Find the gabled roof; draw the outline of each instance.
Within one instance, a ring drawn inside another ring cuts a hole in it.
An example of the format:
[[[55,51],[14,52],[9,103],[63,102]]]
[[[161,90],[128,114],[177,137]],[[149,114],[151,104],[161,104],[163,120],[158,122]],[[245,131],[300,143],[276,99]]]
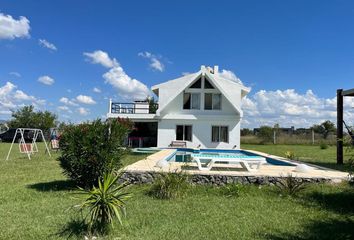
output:
[[[166,99],[162,102],[159,102],[159,108],[157,112],[158,115],[182,92],[192,84],[196,80],[202,75],[206,76],[211,83],[217,88],[230,103],[237,112],[242,116],[243,113],[239,106],[232,100],[235,95],[234,88],[230,87],[236,85],[241,91],[241,99],[245,96],[250,92],[250,88],[248,88],[239,83],[222,77],[218,73],[212,74],[206,67],[202,66],[200,71],[195,73],[183,76],[183,77],[168,81],[151,87],[151,90],[159,97],[159,88],[174,89],[173,93]]]

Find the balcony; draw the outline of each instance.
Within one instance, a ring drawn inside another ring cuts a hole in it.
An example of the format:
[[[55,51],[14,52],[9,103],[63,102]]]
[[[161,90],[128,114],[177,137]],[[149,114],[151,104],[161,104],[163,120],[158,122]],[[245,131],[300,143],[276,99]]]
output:
[[[145,101],[136,101],[132,103],[113,102],[110,100],[109,112],[106,117],[113,117],[111,118],[120,117],[126,117],[134,121],[135,120],[153,120],[155,117],[156,110],[158,109],[158,104],[149,104],[149,102]]]

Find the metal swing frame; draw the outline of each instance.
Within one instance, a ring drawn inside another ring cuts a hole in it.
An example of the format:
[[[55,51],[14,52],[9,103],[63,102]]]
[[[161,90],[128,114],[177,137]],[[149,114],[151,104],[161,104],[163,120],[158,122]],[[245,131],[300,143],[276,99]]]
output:
[[[42,137],[44,143],[46,148],[45,152],[49,152],[48,153],[51,158],[51,155],[45,138],[42,130],[41,129],[29,128],[17,128],[12,141],[9,151],[7,155],[6,160],[9,160],[9,157],[16,139],[17,135],[20,134],[21,136],[19,143],[19,149],[21,153],[23,153],[27,154],[28,159],[31,160],[31,154],[33,154],[38,151],[38,147],[36,142],[39,135]],[[26,143],[24,136],[25,131],[32,131],[34,132],[33,137],[31,143]],[[29,150],[28,144],[32,145],[31,146]],[[21,148],[22,145],[25,148]]]

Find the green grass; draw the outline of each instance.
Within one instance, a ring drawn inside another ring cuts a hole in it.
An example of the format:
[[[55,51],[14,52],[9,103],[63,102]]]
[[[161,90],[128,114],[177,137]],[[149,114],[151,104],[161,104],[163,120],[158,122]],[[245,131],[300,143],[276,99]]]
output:
[[[320,146],[316,145],[275,145],[271,144],[267,145],[262,145],[242,144],[241,147],[243,149],[255,150],[274,155],[285,157],[285,151],[293,151],[295,154],[295,159],[301,161],[311,163],[330,168],[341,170],[350,171],[350,166],[346,161],[350,156],[354,154],[354,152],[351,153],[345,150],[344,149],[345,159],[345,165],[336,165],[336,146],[330,146],[326,149],[320,149]]]
[[[354,239],[354,188],[347,185],[311,185],[302,194],[295,198],[281,196],[274,188],[268,187],[247,186],[241,190],[239,197],[226,197],[219,189],[210,187],[192,187],[183,199],[171,200],[158,200],[146,194],[150,186],[134,186],[130,188],[134,195],[127,205],[127,216],[122,227],[117,224],[114,230],[106,239],[263,239]],[[50,158],[46,155],[40,154],[29,160],[19,154],[14,154],[10,161],[3,160],[6,156],[8,144],[0,144],[0,239],[66,239],[69,233],[73,231],[73,239],[84,239],[80,234],[81,229],[77,221],[79,214],[72,210],[68,210],[71,206],[80,202],[72,189],[74,185],[63,176],[58,163],[55,159],[57,154]],[[135,156],[129,156],[123,161],[127,163],[135,161],[140,157]]]

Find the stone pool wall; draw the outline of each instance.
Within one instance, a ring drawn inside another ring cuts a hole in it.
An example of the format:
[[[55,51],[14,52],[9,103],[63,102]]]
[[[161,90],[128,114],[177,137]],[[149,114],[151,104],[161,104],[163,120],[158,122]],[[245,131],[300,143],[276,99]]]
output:
[[[191,174],[190,177],[190,181],[192,184],[211,185],[215,185],[219,186],[234,183],[245,184],[268,185],[272,185],[276,183],[280,180],[286,176],[277,177],[259,176],[231,176],[202,174]],[[150,184],[162,173],[156,172],[140,172],[124,172],[121,177],[121,182],[128,182],[132,184]],[[300,180],[305,181],[311,183],[319,183],[330,182],[334,179],[322,178],[302,178],[294,176]]]

